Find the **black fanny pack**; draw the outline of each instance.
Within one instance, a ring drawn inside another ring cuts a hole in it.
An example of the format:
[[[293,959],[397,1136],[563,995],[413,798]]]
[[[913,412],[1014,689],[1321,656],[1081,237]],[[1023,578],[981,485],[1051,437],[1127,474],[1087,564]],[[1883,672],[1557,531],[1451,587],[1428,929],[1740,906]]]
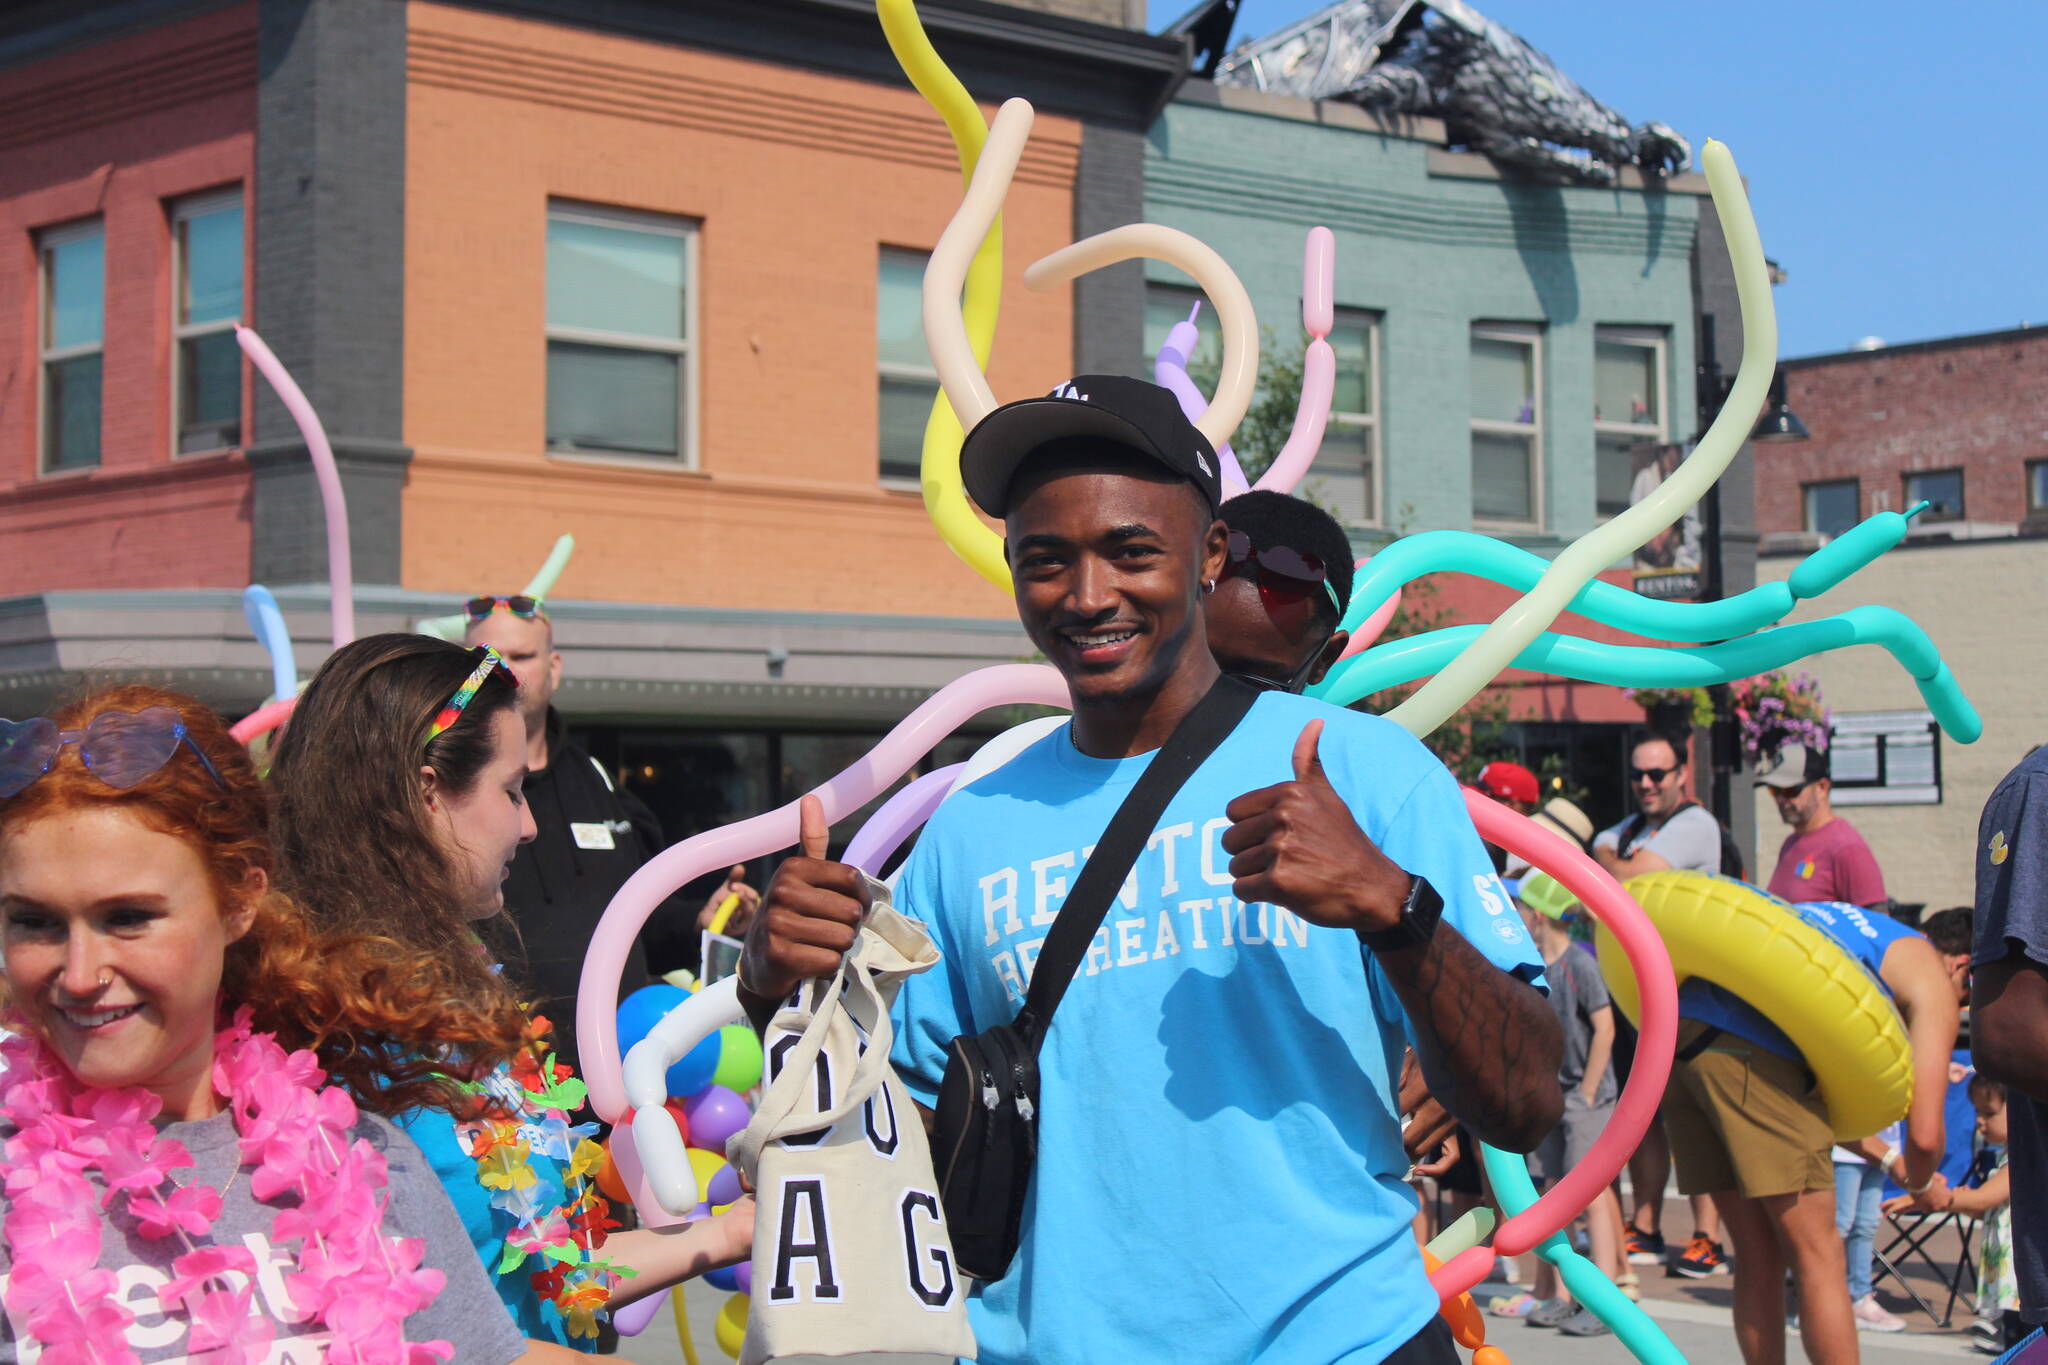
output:
[[[983,1281],[999,1279],[1007,1270],[1019,1245],[1023,1210],[1037,1153],[1039,1094],[1038,1052],[1057,1007],[1124,880],[1175,792],[1232,730],[1259,695],[1257,688],[1224,676],[1182,720],[1123,801],[1064,902],[1036,960],[1024,1006],[1012,1022],[953,1039],[937,1100],[932,1147],[948,1231],[960,1270]]]

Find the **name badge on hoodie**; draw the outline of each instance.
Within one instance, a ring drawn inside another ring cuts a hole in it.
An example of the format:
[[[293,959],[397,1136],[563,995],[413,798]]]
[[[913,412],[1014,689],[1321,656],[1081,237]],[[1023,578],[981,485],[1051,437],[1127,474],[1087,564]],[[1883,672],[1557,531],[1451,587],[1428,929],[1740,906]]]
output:
[[[572,822],[570,828],[577,848],[588,850],[613,850],[616,846],[612,831],[605,822]]]

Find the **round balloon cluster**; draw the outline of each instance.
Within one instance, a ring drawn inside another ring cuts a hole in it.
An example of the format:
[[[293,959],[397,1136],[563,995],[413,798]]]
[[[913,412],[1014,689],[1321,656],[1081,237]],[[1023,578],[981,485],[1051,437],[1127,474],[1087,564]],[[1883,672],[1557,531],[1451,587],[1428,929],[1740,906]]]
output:
[[[747,1097],[762,1081],[764,1060],[760,1038],[748,1024],[729,1024],[718,1029],[670,1065],[666,1073],[667,1109],[683,1139],[690,1173],[703,1198],[680,1219],[691,1223],[721,1213],[744,1193],[739,1176],[724,1156],[727,1141],[746,1127],[753,1113]],[[628,1051],[695,993],[695,988],[660,982],[637,989],[620,1004],[616,1020],[620,1050]],[[722,1306],[715,1328],[716,1341],[731,1356],[737,1357],[751,1290],[751,1263],[745,1262],[706,1273],[705,1282],[734,1296]],[[617,1131],[606,1140],[607,1160],[599,1184],[613,1197],[629,1201],[628,1183],[610,1153]]]

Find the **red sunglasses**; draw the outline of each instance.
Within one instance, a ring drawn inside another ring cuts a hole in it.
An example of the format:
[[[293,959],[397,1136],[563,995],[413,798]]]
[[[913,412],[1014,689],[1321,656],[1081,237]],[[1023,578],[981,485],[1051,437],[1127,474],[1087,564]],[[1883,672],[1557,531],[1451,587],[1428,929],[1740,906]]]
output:
[[[1325,594],[1340,619],[1344,610],[1330,581],[1326,564],[1319,556],[1280,545],[1269,546],[1262,550],[1254,549],[1246,532],[1234,531],[1229,535],[1227,573],[1231,576],[1245,576],[1254,579],[1267,609],[1298,606],[1320,590]]]

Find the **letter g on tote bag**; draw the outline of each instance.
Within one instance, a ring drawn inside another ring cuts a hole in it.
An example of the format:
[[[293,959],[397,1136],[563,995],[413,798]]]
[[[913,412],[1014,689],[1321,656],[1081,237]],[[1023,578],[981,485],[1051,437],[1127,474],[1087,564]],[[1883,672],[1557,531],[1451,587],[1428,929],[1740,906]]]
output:
[[[870,880],[874,903],[857,942],[835,975],[805,982],[780,1006],[764,1038],[769,1084],[751,1124],[728,1143],[728,1156],[757,1190],[752,1292],[741,1365],[802,1365],[855,1358],[870,1365],[947,1365],[977,1353],[965,1306],[966,1288],[948,1238],[926,1135],[910,1096],[887,1062],[894,1035],[888,1011],[900,981],[940,961],[924,929],[889,905],[887,888]]]

